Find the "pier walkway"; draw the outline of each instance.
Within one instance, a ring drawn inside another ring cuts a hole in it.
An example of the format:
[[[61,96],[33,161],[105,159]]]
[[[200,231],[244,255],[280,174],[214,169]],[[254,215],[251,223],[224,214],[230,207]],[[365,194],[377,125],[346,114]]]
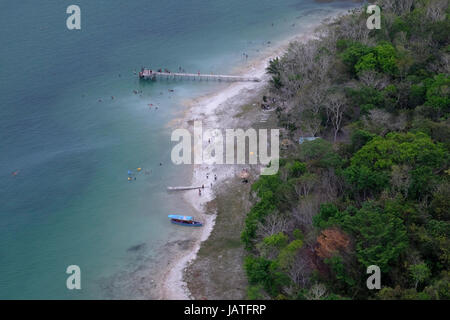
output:
[[[143,69],[139,74],[140,79],[148,79],[155,80],[159,78],[166,79],[179,79],[202,80],[206,80],[229,81],[234,81],[259,82],[261,79],[254,77],[237,76],[229,75],[211,74],[191,73],[182,73],[162,72],[152,71],[154,70]]]
[[[198,189],[202,189],[202,186],[183,186],[181,187],[167,187],[167,190],[170,191],[178,191],[189,190]]]

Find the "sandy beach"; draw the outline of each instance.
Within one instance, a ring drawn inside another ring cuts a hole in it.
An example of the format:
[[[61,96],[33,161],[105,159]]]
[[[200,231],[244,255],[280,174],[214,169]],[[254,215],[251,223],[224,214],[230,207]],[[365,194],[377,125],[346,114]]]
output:
[[[273,46],[268,46],[260,56],[233,70],[233,74],[260,78],[261,82],[239,82],[231,83],[221,91],[186,102],[187,110],[182,118],[174,120],[171,124],[191,130],[194,121],[201,121],[203,129],[248,128],[258,117],[263,111],[258,107],[259,113],[252,115],[252,120],[239,119],[235,116],[244,104],[254,101],[260,96],[262,90],[266,87],[269,77],[266,73],[266,68],[271,59],[281,56],[291,41],[297,41],[306,42],[314,37],[314,30],[320,25],[320,21],[297,36],[288,38]],[[205,213],[205,206],[214,199],[221,186],[228,181],[236,176],[244,166],[240,165],[194,165],[192,175],[192,185],[206,185],[200,197],[197,190],[184,191],[184,199],[197,211],[196,218],[204,222],[203,226],[190,250],[183,251],[175,256],[168,271],[163,274],[159,295],[160,299],[177,300],[192,299],[191,295],[184,280],[184,273],[188,265],[195,260],[203,241],[207,240],[214,227],[216,215]],[[339,12],[324,19],[332,18],[344,12]],[[205,140],[204,147],[209,143]]]

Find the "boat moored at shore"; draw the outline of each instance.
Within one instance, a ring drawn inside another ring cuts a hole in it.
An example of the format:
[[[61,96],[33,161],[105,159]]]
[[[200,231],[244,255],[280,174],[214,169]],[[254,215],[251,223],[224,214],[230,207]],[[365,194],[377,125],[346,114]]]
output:
[[[196,221],[193,220],[193,217],[189,216],[171,215],[167,216],[170,218],[171,222],[171,223],[184,226],[195,227],[199,227],[203,226],[203,223]]]

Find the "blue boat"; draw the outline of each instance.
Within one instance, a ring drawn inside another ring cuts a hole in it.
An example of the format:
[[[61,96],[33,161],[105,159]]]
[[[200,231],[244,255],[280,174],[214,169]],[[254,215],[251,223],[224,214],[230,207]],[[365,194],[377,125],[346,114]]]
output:
[[[171,215],[167,216],[170,218],[172,223],[175,224],[184,226],[195,227],[201,227],[203,224],[201,222],[195,221],[194,222],[193,217],[189,216]]]
[[[193,220],[193,217],[191,216],[174,215],[173,215],[169,215],[167,216],[171,219],[184,220],[189,221]]]

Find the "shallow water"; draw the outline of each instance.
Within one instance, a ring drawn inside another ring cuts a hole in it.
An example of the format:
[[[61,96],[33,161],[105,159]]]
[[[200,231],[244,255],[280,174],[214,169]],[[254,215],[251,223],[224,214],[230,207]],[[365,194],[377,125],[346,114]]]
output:
[[[229,0],[225,1],[193,0],[75,1],[81,7],[82,31],[69,31],[66,27],[66,8],[71,2],[52,0],[40,1],[26,0],[20,1],[4,0],[0,5],[0,32],[2,43],[0,50],[0,230],[0,299],[55,298],[70,299],[129,298],[152,297],[152,293],[140,292],[132,289],[141,270],[159,268],[157,257],[165,252],[167,243],[188,238],[193,231],[168,224],[167,213],[195,214],[179,193],[166,193],[165,186],[189,184],[191,168],[171,165],[170,120],[183,115],[182,101],[219,90],[226,85],[213,82],[164,81],[153,83],[140,82],[134,72],[144,66],[177,70],[180,66],[188,72],[228,73],[245,64],[244,52],[252,59],[279,40],[300,32],[334,10],[354,6],[347,2],[319,4],[311,0]],[[67,291],[65,269],[72,264],[79,265],[82,273],[82,290]],[[127,170],[144,169],[129,183]]]

